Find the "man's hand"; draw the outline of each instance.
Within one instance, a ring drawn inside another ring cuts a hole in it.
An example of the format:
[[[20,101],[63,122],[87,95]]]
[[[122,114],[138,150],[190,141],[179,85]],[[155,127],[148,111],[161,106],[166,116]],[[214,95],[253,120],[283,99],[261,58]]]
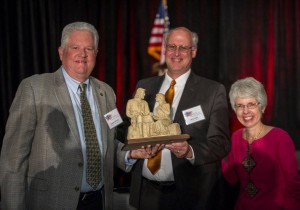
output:
[[[190,147],[187,141],[183,141],[183,142],[174,143],[170,144],[166,144],[165,147],[166,148],[170,150],[177,158],[192,158],[192,152]]]
[[[154,145],[156,146],[147,145],[146,147],[142,146],[141,149],[132,150],[129,152],[128,159],[148,159],[154,157],[162,148],[163,150],[164,145],[158,144]]]

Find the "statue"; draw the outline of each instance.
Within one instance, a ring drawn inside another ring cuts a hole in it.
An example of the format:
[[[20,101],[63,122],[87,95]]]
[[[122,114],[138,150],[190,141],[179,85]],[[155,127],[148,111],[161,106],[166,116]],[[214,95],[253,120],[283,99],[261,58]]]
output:
[[[126,107],[126,114],[131,120],[131,124],[128,129],[128,133],[127,138],[128,140],[148,137],[152,137],[170,135],[180,135],[181,133],[180,127],[178,123],[172,123],[170,116],[170,106],[165,100],[165,96],[159,92],[156,96],[156,100],[158,104],[154,111],[154,114],[150,112],[148,104],[144,99],[145,93],[145,89],[141,88],[138,88],[134,97],[134,98],[129,100]]]

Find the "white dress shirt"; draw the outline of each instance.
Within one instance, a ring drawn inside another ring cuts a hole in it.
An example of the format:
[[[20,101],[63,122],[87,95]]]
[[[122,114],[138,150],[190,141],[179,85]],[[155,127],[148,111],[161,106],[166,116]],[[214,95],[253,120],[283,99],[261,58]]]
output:
[[[159,181],[174,181],[173,167],[172,164],[171,155],[171,151],[167,149],[163,149],[162,151],[161,166],[159,170],[156,174],[153,175],[150,171],[147,166],[148,159],[145,159],[143,167],[142,174],[145,178],[152,180]],[[174,87],[175,89],[175,93],[171,109],[171,119],[173,120],[184,89],[187,80],[190,74],[191,70],[187,71],[187,72],[176,79],[176,83]],[[170,84],[173,79],[166,74],[164,80],[160,89],[159,93],[165,94],[165,93],[168,89],[170,86]],[[192,158],[186,158],[193,164],[194,162],[194,152]],[[154,110],[158,105],[157,101],[155,104]],[[193,153],[193,148],[192,151]]]

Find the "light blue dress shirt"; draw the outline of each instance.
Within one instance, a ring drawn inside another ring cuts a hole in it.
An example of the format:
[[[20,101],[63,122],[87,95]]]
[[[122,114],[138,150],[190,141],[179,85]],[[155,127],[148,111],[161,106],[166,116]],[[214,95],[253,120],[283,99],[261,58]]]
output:
[[[81,113],[80,94],[79,82],[70,77],[67,73],[63,67],[63,75],[65,79],[68,88],[72,103],[75,114],[76,120],[77,125],[80,137],[81,146],[82,150],[84,164],[83,162],[83,172],[81,188],[81,192],[86,192],[93,191],[93,189],[87,182],[86,174],[87,170],[86,144],[85,143],[84,130],[82,117]],[[96,130],[98,142],[99,142],[102,157],[101,158],[102,163],[103,161],[103,157],[102,138],[100,122],[100,114],[93,96],[93,91],[88,78],[84,83],[87,85],[86,92],[87,96],[91,109]],[[102,180],[99,185],[97,189],[98,189],[102,188],[103,184],[103,180]],[[103,169],[102,168],[102,173],[103,173]],[[103,174],[102,175],[103,178]]]

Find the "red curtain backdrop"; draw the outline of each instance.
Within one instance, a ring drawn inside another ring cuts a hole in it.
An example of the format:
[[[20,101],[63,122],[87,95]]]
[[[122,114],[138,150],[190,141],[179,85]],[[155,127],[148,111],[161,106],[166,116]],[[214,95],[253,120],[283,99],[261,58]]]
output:
[[[223,83],[228,91],[232,83],[238,79],[248,76],[253,76],[264,84],[268,95],[268,105],[264,118],[265,123],[283,128],[289,132],[295,142],[296,147],[300,150],[300,84],[300,41],[300,2],[296,0],[228,0],[224,1],[214,0],[168,0],[168,10],[170,21],[170,27],[185,26],[198,33],[199,37],[198,53],[193,63],[192,70],[200,75]],[[93,24],[98,29],[100,36],[98,59],[93,75],[106,82],[115,90],[118,108],[123,117],[127,100],[131,98],[138,80],[152,75],[151,68],[155,60],[146,53],[152,26],[158,6],[159,0],[131,0],[127,1],[117,0],[91,0],[87,1],[79,0],[63,0],[42,1],[31,0],[17,1],[3,0],[0,9],[0,69],[1,81],[0,85],[1,109],[0,133],[2,139],[10,105],[13,99],[17,87],[23,78],[36,74],[55,71],[60,65],[57,49],[60,44],[61,29],[68,23],[75,21],[87,21]],[[237,121],[230,107],[231,117],[231,130],[233,131],[241,126]]]

